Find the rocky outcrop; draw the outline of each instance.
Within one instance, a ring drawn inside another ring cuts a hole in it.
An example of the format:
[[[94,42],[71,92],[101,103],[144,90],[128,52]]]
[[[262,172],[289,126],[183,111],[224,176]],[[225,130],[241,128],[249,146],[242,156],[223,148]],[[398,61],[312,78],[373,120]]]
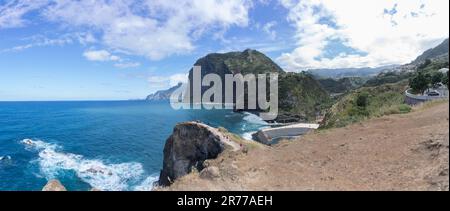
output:
[[[215,159],[224,150],[227,143],[226,137],[217,130],[206,125],[196,122],[187,122],[176,125],[172,135],[167,139],[164,150],[164,155],[163,168],[160,175],[159,186],[168,186],[177,179],[190,173],[193,169],[200,172],[205,168],[203,165],[204,161],[211,159]]]
[[[206,179],[210,180],[215,179],[220,177],[220,171],[218,167],[213,166],[203,169],[200,173],[200,178],[205,179]]]
[[[242,52],[233,52],[222,54],[215,53],[207,55],[196,62],[194,66],[201,66],[202,70],[202,77],[208,74],[216,74],[220,76],[222,80],[222,96],[225,96],[225,75],[230,74],[258,74],[279,73],[278,81],[279,89],[279,112],[286,114],[275,120],[278,122],[299,122],[305,119],[309,121],[314,121],[317,113],[319,113],[329,106],[330,99],[329,94],[312,75],[303,73],[287,73],[280,68],[276,63],[262,53],[255,50],[248,49]],[[263,108],[252,109],[245,107],[244,111],[258,112],[264,110]],[[212,86],[202,86],[202,94],[208,90]],[[188,75],[191,82],[193,75],[193,68]],[[247,96],[247,90],[244,90],[244,96]],[[193,90],[192,83],[188,89]],[[266,93],[257,93],[257,97],[260,94],[268,94]],[[236,102],[236,97],[232,102]]]
[[[46,184],[42,190],[43,191],[53,191],[51,192],[58,191],[67,191],[67,189],[59,182],[61,181],[56,180],[52,180],[50,181]]]

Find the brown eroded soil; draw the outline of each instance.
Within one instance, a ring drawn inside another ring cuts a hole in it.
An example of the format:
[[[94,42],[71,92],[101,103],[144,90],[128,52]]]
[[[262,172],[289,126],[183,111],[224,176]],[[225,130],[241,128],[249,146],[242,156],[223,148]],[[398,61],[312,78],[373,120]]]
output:
[[[216,178],[201,178],[199,173],[193,173],[176,181],[168,190],[318,190],[449,190],[449,184],[449,106],[448,101],[431,106],[415,108],[413,113],[402,115],[393,115],[370,120],[343,128],[314,132],[295,141],[286,141],[272,147],[260,146],[247,151],[249,153],[228,151],[224,153],[216,160],[207,161],[207,165],[219,167],[220,176]]]

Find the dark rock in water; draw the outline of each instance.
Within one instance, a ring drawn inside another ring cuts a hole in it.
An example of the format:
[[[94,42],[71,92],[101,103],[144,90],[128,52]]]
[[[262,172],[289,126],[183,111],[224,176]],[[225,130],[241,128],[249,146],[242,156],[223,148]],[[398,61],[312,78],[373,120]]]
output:
[[[253,136],[253,139],[262,144],[270,146],[272,143],[272,139],[266,135],[263,131],[261,131],[261,130],[251,136]]]
[[[61,181],[56,180],[52,180],[50,181],[46,184],[42,190],[43,191],[67,191],[65,187],[59,182]]]
[[[195,168],[199,173],[204,169],[203,162],[209,159],[215,159],[224,149],[224,144],[219,134],[215,131],[213,131],[205,125],[195,122],[179,123],[175,128],[172,135],[167,139],[164,151],[164,157],[163,168],[160,175],[159,185],[164,186],[168,186],[177,179],[190,173]]]

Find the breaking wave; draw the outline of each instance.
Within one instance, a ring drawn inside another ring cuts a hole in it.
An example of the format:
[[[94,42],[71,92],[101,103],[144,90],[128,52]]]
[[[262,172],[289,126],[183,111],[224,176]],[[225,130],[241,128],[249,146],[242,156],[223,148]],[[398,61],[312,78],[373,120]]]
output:
[[[246,140],[252,141],[253,139],[253,134],[257,133],[259,131],[250,131],[252,132],[247,132],[242,134],[242,138],[244,138]]]
[[[89,184],[93,188],[106,191],[148,190],[152,190],[154,182],[158,180],[157,176],[146,177],[142,164],[135,162],[116,164],[107,164],[100,160],[92,159],[87,159],[80,155],[62,152],[61,147],[55,144],[51,144],[40,140],[25,139],[20,143],[24,144],[27,149],[33,149],[39,151],[39,157],[36,161],[39,165],[40,172],[49,180],[52,179],[56,179],[59,174],[65,171],[74,171],[79,179]]]
[[[270,125],[266,122],[261,118],[257,115],[253,114],[249,112],[244,112],[245,116],[243,119],[248,122],[256,125],[260,125],[265,126]]]

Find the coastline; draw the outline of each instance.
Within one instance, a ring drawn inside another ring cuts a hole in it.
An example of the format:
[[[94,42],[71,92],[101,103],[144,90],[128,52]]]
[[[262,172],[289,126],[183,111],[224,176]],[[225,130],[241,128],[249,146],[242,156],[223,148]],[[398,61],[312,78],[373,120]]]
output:
[[[179,122],[206,118],[205,122],[213,123],[216,127],[223,125],[242,137],[267,125],[251,113],[236,113],[231,111],[205,112],[173,112],[168,104],[156,103],[145,101],[136,102],[132,101],[96,101],[94,102],[63,102],[59,103],[51,102],[7,103],[3,104],[3,116],[9,117],[0,122],[0,139],[5,140],[4,150],[0,152],[1,159],[0,168],[9,169],[1,174],[7,178],[25,178],[19,180],[11,181],[5,180],[0,185],[0,189],[9,190],[21,189],[26,190],[40,190],[45,182],[52,179],[58,179],[70,190],[88,190],[92,187],[105,190],[150,190],[149,185],[158,180],[158,176],[163,156],[163,144],[172,131],[173,127]],[[29,140],[40,144],[24,144],[23,140]],[[13,120],[18,127],[7,126]],[[136,174],[127,174],[128,169]],[[160,108],[169,109],[161,113]],[[154,124],[154,121],[161,121],[161,124]],[[116,128],[113,130],[104,130],[104,128]],[[120,168],[117,171],[110,170],[112,168]],[[49,119],[44,124],[42,119]],[[25,172],[26,178],[20,173]],[[2,131],[10,129],[8,133]],[[168,116],[173,118],[167,121]],[[109,170],[113,175],[108,175]]]
[[[217,168],[217,177],[204,177],[201,172],[194,172],[177,180],[170,186],[161,190],[174,191],[237,191],[278,191],[283,190],[290,191],[297,190],[314,191],[373,190],[448,190],[448,146],[449,142],[448,125],[448,101],[422,107],[416,107],[412,113],[386,116],[369,120],[342,128],[337,128],[306,135],[295,141],[283,141],[276,145],[271,147],[260,146],[241,153],[224,152],[216,159],[207,161],[207,166]]]
[[[210,131],[221,139],[231,140],[235,143],[239,144],[239,148],[227,147],[214,158],[202,160],[202,168],[197,171],[189,172],[179,178],[173,180],[170,185],[165,187],[157,186],[144,190],[163,191],[223,191],[240,190],[244,191],[297,190],[437,190],[448,190],[448,144],[449,140],[448,129],[448,101],[422,106],[415,107],[413,113],[386,116],[369,120],[342,128],[331,129],[317,133],[310,133],[295,141],[282,141],[276,145],[270,147],[251,141],[247,141],[223,129],[215,129],[209,126],[195,122],[179,124],[176,128],[182,125],[197,125]],[[200,131],[195,129],[184,132],[195,134]],[[178,142],[190,141],[179,136]],[[421,138],[426,136],[431,138],[427,141]],[[407,167],[412,165],[418,167],[413,169]],[[180,153],[191,153],[188,150]],[[390,134],[394,131],[398,132],[394,135]],[[447,115],[441,115],[443,111]],[[405,154],[396,153],[401,151]]]

